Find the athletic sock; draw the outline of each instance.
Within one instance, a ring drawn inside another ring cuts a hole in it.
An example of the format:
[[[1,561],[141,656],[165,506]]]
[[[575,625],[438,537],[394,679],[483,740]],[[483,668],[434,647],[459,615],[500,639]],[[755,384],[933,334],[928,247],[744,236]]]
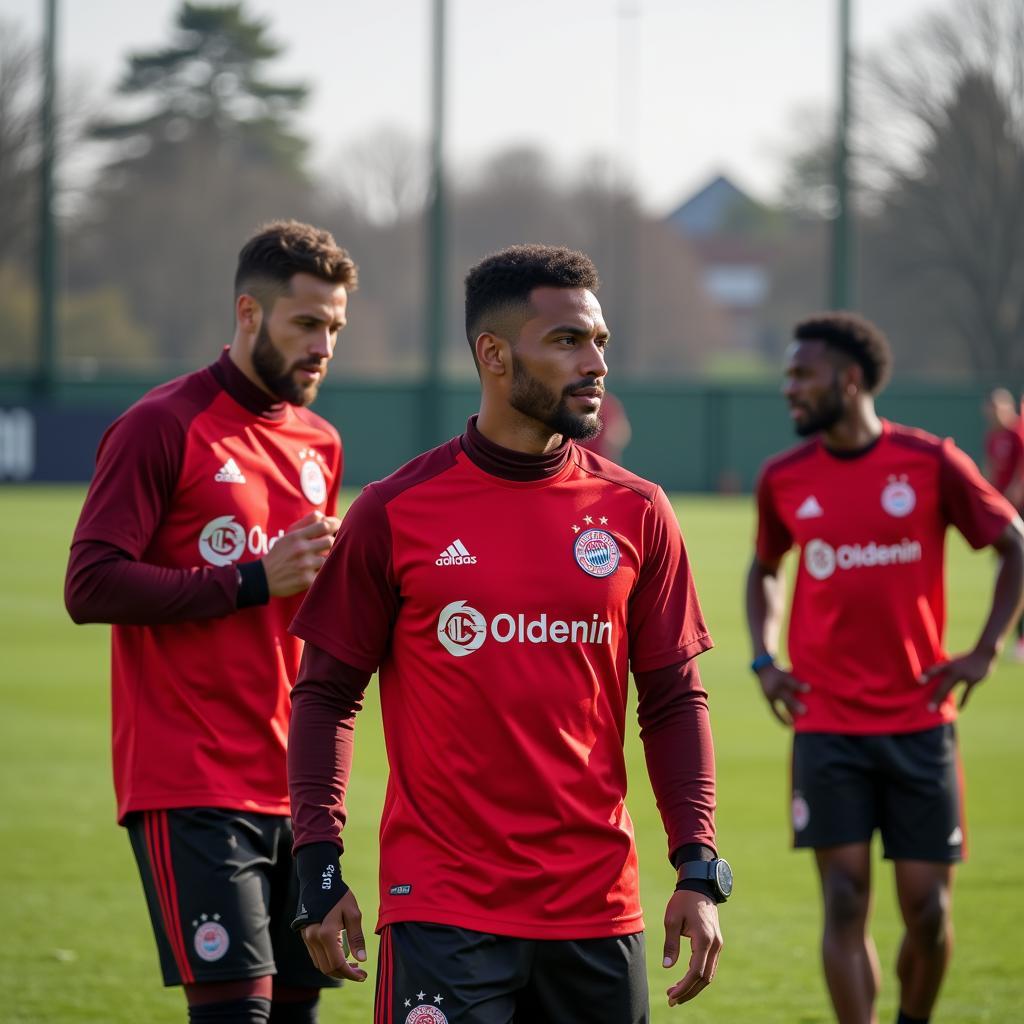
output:
[[[270,1024],[318,1024],[318,1012],[319,996],[310,1001],[300,1002],[274,1002],[271,1007]]]
[[[205,1003],[188,1007],[188,1024],[268,1024],[270,1018],[271,1004],[269,999],[254,996],[234,1000]]]
[[[897,1019],[896,1024],[929,1024],[930,1018],[919,1018],[913,1017],[900,1010]]]

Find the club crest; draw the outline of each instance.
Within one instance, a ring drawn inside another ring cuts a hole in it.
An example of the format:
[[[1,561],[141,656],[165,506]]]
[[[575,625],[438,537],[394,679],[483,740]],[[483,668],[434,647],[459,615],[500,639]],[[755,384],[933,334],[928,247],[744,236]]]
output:
[[[911,514],[916,504],[916,494],[913,488],[909,484],[905,475],[899,477],[891,476],[881,495],[881,503],[884,510],[893,517],[901,518]]]
[[[448,1024],[448,1019],[444,1013],[435,1006],[427,1004],[423,1004],[414,1007],[406,1017],[405,1024]]]
[[[228,932],[221,924],[215,921],[205,921],[198,926],[194,938],[194,948],[197,955],[206,962],[211,962],[221,959],[226,953],[230,944]]]
[[[580,534],[574,541],[574,556],[577,563],[583,571],[594,577],[603,578],[615,573],[620,561],[620,552],[617,542],[611,534],[602,529],[591,529]]]

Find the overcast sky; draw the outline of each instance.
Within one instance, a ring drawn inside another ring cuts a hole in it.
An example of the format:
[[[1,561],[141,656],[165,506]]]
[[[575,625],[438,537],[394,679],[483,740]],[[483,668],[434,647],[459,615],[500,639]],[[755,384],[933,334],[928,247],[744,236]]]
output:
[[[455,165],[473,167],[481,158],[511,144],[528,143],[542,148],[562,171],[571,172],[604,153],[621,160],[651,212],[666,212],[720,170],[760,197],[770,198],[779,186],[783,151],[798,137],[793,115],[809,106],[823,108],[835,100],[837,77],[836,41],[838,0],[448,0],[448,156]],[[322,167],[346,144],[382,124],[398,125],[424,138],[429,125],[430,0],[248,0],[247,7],[267,21],[285,52],[276,65],[276,78],[303,80],[314,92],[303,123]],[[123,69],[126,55],[167,44],[179,0],[60,0],[59,59],[64,79],[87,84],[97,100],[110,93]],[[943,5],[943,0],[854,0],[854,47],[874,49],[928,11]],[[0,17],[16,22],[33,38],[40,33],[45,0],[0,0]]]

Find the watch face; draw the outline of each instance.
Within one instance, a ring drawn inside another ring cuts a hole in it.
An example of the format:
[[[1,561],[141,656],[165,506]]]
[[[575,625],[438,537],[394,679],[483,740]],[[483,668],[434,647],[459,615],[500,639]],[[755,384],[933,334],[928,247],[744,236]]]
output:
[[[716,863],[715,872],[715,879],[724,899],[731,895],[733,887],[733,875],[732,870],[727,861],[723,859],[719,859]]]

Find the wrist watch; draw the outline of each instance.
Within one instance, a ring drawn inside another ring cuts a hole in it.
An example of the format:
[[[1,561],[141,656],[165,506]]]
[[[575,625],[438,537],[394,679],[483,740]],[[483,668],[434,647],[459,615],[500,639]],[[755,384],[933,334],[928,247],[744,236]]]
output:
[[[705,881],[709,882],[713,893],[718,902],[726,902],[733,890],[733,873],[730,865],[725,859],[717,858],[709,861],[686,861],[680,867],[679,881],[692,879]]]

